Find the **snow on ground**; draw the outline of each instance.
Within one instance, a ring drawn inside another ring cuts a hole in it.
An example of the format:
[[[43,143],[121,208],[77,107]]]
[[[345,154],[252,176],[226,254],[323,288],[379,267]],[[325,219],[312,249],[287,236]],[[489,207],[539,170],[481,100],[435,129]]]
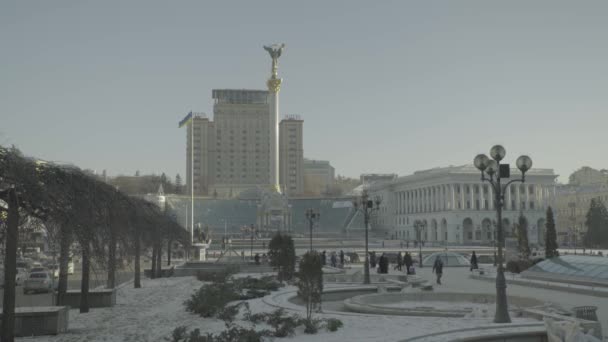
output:
[[[183,304],[203,283],[192,277],[149,279],[142,280],[142,289],[133,289],[131,284],[120,289],[117,294],[117,305],[110,308],[94,308],[88,313],[81,315],[77,309],[70,310],[69,330],[66,334],[16,339],[19,341],[64,342],[89,341],[116,342],[165,341],[176,327],[183,325],[190,330],[198,328],[203,332],[217,333],[224,330],[224,323],[216,319],[203,318],[187,312]],[[371,315],[332,311],[328,308],[325,313],[316,313],[315,318],[337,318],[343,321],[344,327],[335,332],[321,331],[315,335],[304,334],[301,327],[295,336],[283,339],[276,338],[275,342],[281,340],[298,342],[315,341],[335,342],[340,341],[401,341],[407,338],[442,331],[492,325],[491,318],[478,316],[460,319],[449,318],[394,316]],[[249,301],[252,312],[269,312],[279,307],[284,307],[290,312],[305,316],[305,308],[289,302],[288,298],[296,292],[296,288],[291,285],[266,297]],[[527,323],[531,320],[513,318],[514,323]],[[249,326],[247,322],[236,322],[240,325]]]

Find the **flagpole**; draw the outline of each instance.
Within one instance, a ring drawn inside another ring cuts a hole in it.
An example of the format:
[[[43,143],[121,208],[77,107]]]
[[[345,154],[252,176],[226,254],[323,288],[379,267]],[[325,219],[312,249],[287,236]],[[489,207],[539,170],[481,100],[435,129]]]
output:
[[[194,177],[193,170],[194,170],[193,166],[194,162],[194,142],[193,138],[194,132],[193,128],[194,126],[194,115],[191,111],[191,118],[190,122],[191,126],[191,244],[194,244],[194,195],[193,191],[194,187],[193,185]]]

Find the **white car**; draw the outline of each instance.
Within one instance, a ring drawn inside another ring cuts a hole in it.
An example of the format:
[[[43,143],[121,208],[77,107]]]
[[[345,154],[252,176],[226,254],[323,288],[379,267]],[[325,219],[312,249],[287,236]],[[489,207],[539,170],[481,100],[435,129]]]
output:
[[[30,292],[52,292],[54,283],[53,280],[48,272],[35,272],[30,274],[29,278],[25,280],[23,289],[23,293],[27,294]]]

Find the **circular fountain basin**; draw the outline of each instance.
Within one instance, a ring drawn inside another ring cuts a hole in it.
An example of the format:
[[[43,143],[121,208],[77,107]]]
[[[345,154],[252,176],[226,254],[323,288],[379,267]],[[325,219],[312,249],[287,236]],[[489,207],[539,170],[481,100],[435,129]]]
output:
[[[348,311],[369,314],[412,316],[449,317],[488,317],[494,314],[495,296],[490,294],[459,293],[451,292],[416,292],[381,293],[358,295],[343,301],[344,306]],[[531,298],[509,296],[509,302],[512,308],[521,308],[542,305],[541,301]]]

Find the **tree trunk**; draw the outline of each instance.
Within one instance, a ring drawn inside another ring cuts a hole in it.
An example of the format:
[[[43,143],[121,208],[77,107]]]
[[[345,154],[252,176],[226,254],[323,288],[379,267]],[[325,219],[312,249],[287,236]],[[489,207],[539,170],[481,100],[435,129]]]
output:
[[[167,243],[167,266],[170,266],[171,264],[171,262],[172,242],[170,238],[169,239]]]
[[[19,219],[18,206],[18,200],[15,188],[9,190],[8,195],[8,214],[5,249],[5,259],[3,305],[2,326],[0,340],[6,342],[14,342],[15,311],[16,285],[16,254],[17,252],[16,247],[18,243],[18,223]]]
[[[156,255],[157,251],[155,242],[152,246],[152,256],[150,272],[150,277],[151,279],[155,279],[156,277],[156,259],[157,261]]]
[[[156,276],[157,278],[161,278],[162,276],[162,241],[160,241],[159,240],[157,250],[158,248],[157,254],[157,258],[156,265],[157,269]]]
[[[67,292],[68,282],[68,267],[70,255],[71,237],[71,231],[66,224],[63,224],[60,229],[60,237],[59,274],[58,284],[57,301],[56,300],[57,305],[63,305],[63,298]]]
[[[134,288],[141,288],[140,269],[141,242],[138,229],[136,233],[135,248],[135,258],[134,273],[135,271],[134,278]]]
[[[80,308],[80,312],[85,313],[89,312],[88,294],[89,290],[90,266],[90,247],[88,243],[86,243],[80,247],[82,247],[82,274],[81,285]]]
[[[115,275],[116,277],[116,244],[117,246],[115,232],[111,229],[111,234],[109,248],[108,272],[107,277],[107,282],[106,287],[109,289],[113,289],[116,284]]]

